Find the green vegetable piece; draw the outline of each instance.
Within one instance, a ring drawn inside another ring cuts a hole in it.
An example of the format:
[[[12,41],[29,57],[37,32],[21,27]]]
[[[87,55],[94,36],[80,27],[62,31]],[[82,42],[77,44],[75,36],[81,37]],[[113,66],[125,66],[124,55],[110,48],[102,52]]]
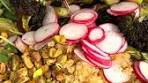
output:
[[[55,10],[58,16],[63,17],[67,17],[69,13],[69,10],[67,8],[61,7],[56,7]]]
[[[23,27],[26,32],[30,31],[29,30],[29,22],[31,18],[31,16],[23,16],[22,19]]]
[[[119,2],[121,0],[104,0],[107,5],[112,5]]]
[[[148,53],[142,53],[142,56],[145,61],[148,61]]]
[[[16,21],[17,18],[15,14],[13,14],[6,9],[3,9],[3,13],[2,14],[4,17],[14,21]]]
[[[17,53],[17,49],[12,45],[10,44],[6,44],[4,47],[5,50],[7,50],[7,52],[12,53]]]
[[[13,5],[11,5],[9,0],[0,0],[0,4],[1,2],[2,4],[7,10],[13,14],[14,14],[14,10],[12,6]]]
[[[2,36],[0,36],[0,39],[2,39],[7,43],[8,43],[14,47],[16,46],[6,38]]]
[[[37,70],[33,73],[33,77],[34,79],[39,77],[44,74],[43,73],[43,72],[42,68],[41,68]]]
[[[0,32],[3,31],[9,31],[16,34],[21,35],[23,33],[18,32],[18,31],[15,25],[11,20],[4,18],[0,18]]]
[[[10,60],[10,58],[7,54],[3,53],[0,53],[0,63],[3,63],[1,62],[6,63]]]
[[[140,60],[142,57],[141,53],[134,48],[129,46],[127,50],[130,54],[132,58],[137,59],[135,60]]]

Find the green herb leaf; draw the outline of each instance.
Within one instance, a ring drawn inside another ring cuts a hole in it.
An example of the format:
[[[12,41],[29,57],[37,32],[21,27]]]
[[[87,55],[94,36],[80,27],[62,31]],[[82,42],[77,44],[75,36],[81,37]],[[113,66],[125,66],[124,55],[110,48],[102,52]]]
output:
[[[10,58],[7,54],[3,53],[0,53],[0,63],[4,62],[2,63],[4,63],[8,62]]]
[[[17,53],[17,49],[13,46],[10,44],[6,44],[4,47],[5,50],[7,50],[7,53]]]
[[[2,4],[7,10],[13,14],[14,14],[14,10],[11,4],[10,4],[9,0],[0,0],[0,4],[1,2]]]

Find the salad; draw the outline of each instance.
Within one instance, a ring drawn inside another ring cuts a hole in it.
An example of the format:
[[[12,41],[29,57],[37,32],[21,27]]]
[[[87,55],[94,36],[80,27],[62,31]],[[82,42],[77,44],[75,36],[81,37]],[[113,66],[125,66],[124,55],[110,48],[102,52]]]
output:
[[[147,83],[148,81],[148,17],[148,0],[0,0],[0,83]]]

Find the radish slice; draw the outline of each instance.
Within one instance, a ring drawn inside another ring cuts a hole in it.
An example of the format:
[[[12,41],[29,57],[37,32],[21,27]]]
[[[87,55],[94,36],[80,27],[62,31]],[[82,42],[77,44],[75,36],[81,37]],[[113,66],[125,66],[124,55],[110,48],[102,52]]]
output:
[[[123,42],[123,38],[119,33],[113,32],[112,31],[107,33],[106,32],[105,39],[104,40],[97,43],[96,46],[100,49],[106,53],[111,54],[117,53],[118,51],[121,47]]]
[[[45,40],[41,42],[34,44],[33,49],[35,50],[39,50],[45,46],[47,45],[50,40],[50,39],[46,40]]]
[[[25,33],[22,37],[22,41],[26,44],[28,45],[32,45],[35,44],[34,35],[34,31],[29,32]]]
[[[68,45],[72,45],[78,43],[79,43],[80,40],[67,40]]]
[[[86,46],[88,50],[89,49],[93,51],[98,53],[103,56],[107,56],[109,55],[105,53],[98,48],[94,45],[85,40],[82,40],[82,45]]]
[[[74,53],[81,59],[91,65],[94,66],[94,65],[87,60],[84,53],[81,49],[76,48],[75,50],[74,48]]]
[[[88,55],[86,55],[88,57],[94,60],[95,62],[97,62],[103,65],[101,65],[100,67],[107,68],[111,67],[112,64],[111,57],[110,56],[103,56],[99,54],[92,51],[86,48],[85,48],[85,46],[82,46],[83,51]],[[104,65],[104,66],[101,66]],[[105,66],[105,67],[104,67]]]
[[[53,22],[58,22],[57,17],[57,16],[53,7],[51,6],[47,6],[46,11],[45,18],[44,16],[43,23],[41,24],[46,25]]]
[[[107,69],[103,69],[104,75],[104,76],[106,79],[108,81],[112,83],[122,83],[126,82],[130,79],[128,75],[127,77],[127,74],[123,72],[119,65],[114,63],[113,63],[112,67],[111,67]]]
[[[99,28],[94,28],[93,30],[92,28],[88,35],[88,40],[93,43],[94,42],[98,42],[104,39],[105,37],[105,33],[103,29]]]
[[[98,67],[105,68],[109,68],[111,66],[109,65],[110,66],[104,65],[98,62],[87,56],[86,57],[90,62]]]
[[[138,4],[137,4],[133,2],[120,2],[120,3],[112,5],[111,8],[110,8],[113,13],[122,14],[128,14],[133,12],[139,7]]]
[[[86,52],[86,53],[91,55],[92,57],[93,59],[93,57],[98,59],[98,58],[102,60],[111,60],[111,57],[109,55],[105,56],[102,55],[91,50],[84,46],[82,46],[83,51]]]
[[[95,28],[97,27],[96,23],[92,23],[92,24],[86,26],[90,29]]]
[[[106,32],[112,31],[116,32],[120,32],[119,31],[118,27],[114,24],[110,23],[105,23],[98,26],[101,28]]]
[[[76,12],[72,14],[71,19],[72,22],[83,24],[90,23],[91,24],[96,20],[98,16],[96,12],[94,10],[88,9],[81,9],[83,10],[76,11]]]
[[[52,23],[45,25],[39,28],[35,33],[34,37],[36,42],[38,43],[43,41],[58,33],[59,29],[59,24],[55,23]]]
[[[148,82],[148,72],[147,71],[148,67],[148,63],[147,63],[143,61],[138,61],[134,63],[134,70],[139,79],[144,82]]]
[[[145,80],[146,78],[148,83],[148,70],[147,72],[148,68],[148,63],[144,62],[145,61],[140,61],[139,64],[139,68],[141,72],[141,73],[145,78]]]
[[[8,39],[9,41],[13,43],[17,40],[18,36],[17,35],[12,35],[14,36],[10,36]]]
[[[70,8],[70,12],[73,13],[79,10],[80,10],[80,6],[78,5],[73,5],[75,4],[69,6]]]
[[[66,39],[72,40],[76,40],[83,39],[87,36],[88,30],[88,29],[85,25],[81,24],[71,23],[69,23],[65,25],[61,28],[59,33],[61,34],[59,35],[63,35]]]
[[[126,48],[127,50],[128,44],[126,40],[125,42],[121,48],[118,52],[119,53],[125,52]]]
[[[107,9],[107,13],[114,16],[122,16],[124,14],[120,14],[114,13],[110,10],[112,9]]]
[[[25,45],[20,37],[19,36],[15,42],[15,45],[19,51],[23,53],[27,47],[27,45]]]

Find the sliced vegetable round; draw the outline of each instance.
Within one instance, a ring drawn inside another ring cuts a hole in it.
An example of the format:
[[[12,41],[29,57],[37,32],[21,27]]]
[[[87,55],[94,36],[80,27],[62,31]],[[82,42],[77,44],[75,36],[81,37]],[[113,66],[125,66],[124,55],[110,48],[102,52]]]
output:
[[[82,46],[83,51],[88,55],[85,55],[96,62],[102,64],[99,66],[98,64],[97,66],[105,68],[107,68],[111,67],[112,63],[110,56],[103,56],[86,48],[85,46]]]
[[[46,8],[46,12],[45,16],[43,20],[43,25],[46,25],[53,22],[57,22],[58,20],[57,21],[57,16],[53,7],[51,6],[47,6]]]
[[[109,68],[111,66],[109,65],[110,66],[104,65],[98,62],[87,56],[86,57],[90,62],[98,67],[105,68]]]
[[[15,45],[19,51],[23,53],[27,47],[27,45],[23,43],[22,39],[21,39],[19,36],[15,42]]]
[[[83,24],[90,23],[91,22],[92,23],[96,20],[98,16],[96,12],[94,10],[88,9],[81,9],[83,10],[76,11],[76,12],[72,14],[71,19],[72,22]]]
[[[32,45],[35,44],[34,35],[34,31],[29,32],[25,33],[22,37],[22,41],[28,45]]]
[[[128,44],[126,40],[123,45],[118,52],[120,53],[125,52],[126,48],[127,50]]]
[[[148,67],[148,63],[147,63],[143,61],[138,61],[134,63],[134,70],[139,79],[144,82],[148,82],[148,72],[147,71]]]
[[[66,39],[71,40],[78,40],[83,39],[87,36],[88,30],[87,26],[86,26],[83,24],[69,23],[65,25],[64,25],[60,30],[59,34],[64,36]]]
[[[73,13],[79,10],[80,10],[80,6],[78,5],[73,5],[75,4],[69,6],[70,8],[70,12]]]
[[[59,24],[55,23],[52,23],[45,25],[39,28],[35,33],[34,37],[36,42],[41,42],[45,40],[58,33],[59,29]]]
[[[123,70],[122,72],[122,68],[121,70],[120,65],[113,63],[113,65],[109,68],[107,69],[103,69],[104,76],[108,82],[109,81],[111,83],[122,83],[127,82],[130,78],[126,73],[125,74]]]
[[[34,44],[33,49],[35,50],[39,50],[45,46],[47,45],[50,40],[50,39],[46,40],[45,40],[41,42]]]
[[[94,28],[93,30],[92,28],[88,35],[88,40],[93,43],[98,42],[104,39],[105,37],[105,33],[103,29],[99,28]]]
[[[110,23],[105,23],[98,26],[101,28],[106,32],[112,31],[116,32],[120,32],[119,31],[118,27],[114,24]]]
[[[81,59],[91,65],[94,66],[94,65],[87,60],[85,56],[85,54],[81,49],[77,48],[75,50],[74,48],[74,53]]]
[[[110,31],[110,32],[105,33],[105,39],[104,40],[97,43],[96,46],[104,52],[109,54],[113,54],[118,52],[118,51],[121,47],[123,43],[123,36],[122,38],[121,34],[114,32]]]
[[[138,4],[137,4],[133,2],[120,2],[120,3],[112,5],[110,9],[111,9],[111,12],[119,14],[128,14],[133,12],[139,7]]]
[[[94,45],[90,43],[86,40],[82,40],[82,45],[86,46],[86,48],[98,53],[102,55],[103,56],[107,56],[109,55],[105,53]]]

